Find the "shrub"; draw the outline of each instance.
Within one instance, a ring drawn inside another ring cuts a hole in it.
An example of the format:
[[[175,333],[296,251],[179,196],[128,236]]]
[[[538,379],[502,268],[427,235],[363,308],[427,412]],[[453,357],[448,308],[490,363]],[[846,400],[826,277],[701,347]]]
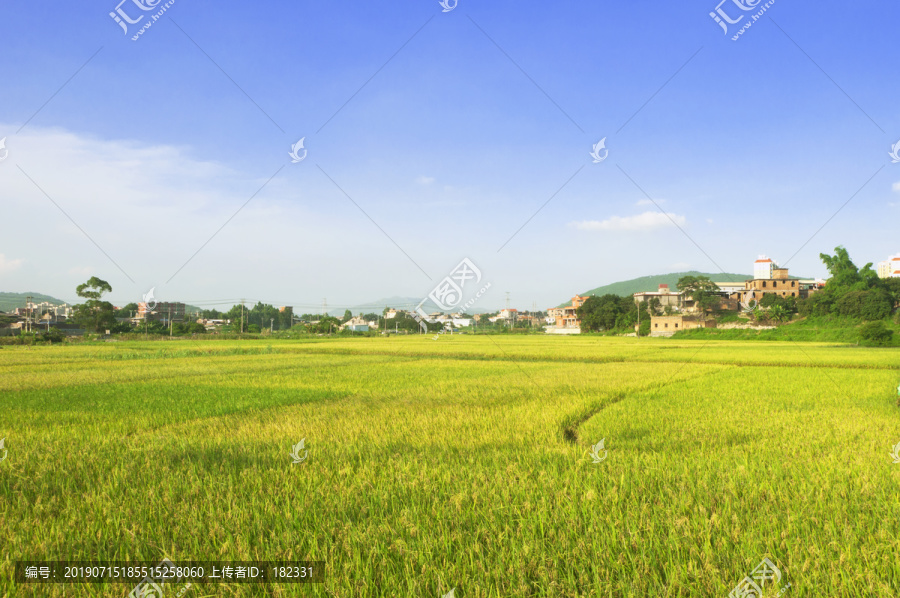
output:
[[[871,321],[881,320],[891,314],[891,304],[889,296],[881,290],[871,290],[867,291],[851,291],[838,298],[834,305],[837,312],[841,315]]]
[[[41,341],[55,343],[63,342],[66,337],[64,333],[57,328],[52,328],[48,331],[38,334]]]
[[[860,338],[865,344],[873,346],[881,346],[890,345],[893,339],[894,331],[886,327],[883,321],[869,322],[861,326],[859,330]]]
[[[639,332],[639,336],[649,336],[651,329],[651,322],[648,320],[643,320],[640,325]]]
[[[762,298],[758,302],[759,306],[763,308],[769,308],[775,305],[779,298],[776,294],[773,293],[769,294],[764,294]]]

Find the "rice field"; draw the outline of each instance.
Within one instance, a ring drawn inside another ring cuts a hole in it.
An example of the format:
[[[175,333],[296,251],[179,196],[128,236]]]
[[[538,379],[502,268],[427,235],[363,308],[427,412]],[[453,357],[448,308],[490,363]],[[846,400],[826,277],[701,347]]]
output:
[[[3,347],[0,351],[0,432],[9,455],[0,464],[0,596],[127,596],[128,584],[18,584],[11,579],[16,560],[225,561],[324,560],[323,584],[193,584],[184,597],[231,596],[436,597],[561,597],[725,597],[767,557],[781,576],[762,584],[765,596],[897,597],[900,582],[900,465],[889,455],[900,440],[900,351],[821,344],[583,337],[456,336],[310,340],[129,342],[43,347]],[[303,438],[308,459],[295,465],[288,453]]]

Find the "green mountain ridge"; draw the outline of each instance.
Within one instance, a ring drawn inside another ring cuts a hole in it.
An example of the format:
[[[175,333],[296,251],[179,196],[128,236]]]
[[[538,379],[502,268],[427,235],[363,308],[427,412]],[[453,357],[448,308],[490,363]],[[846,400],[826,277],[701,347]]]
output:
[[[753,278],[753,275],[729,273],[707,273],[696,271],[674,273],[646,276],[601,286],[578,294],[582,296],[614,294],[621,296],[628,296],[640,292],[650,292],[657,291],[660,284],[667,284],[674,291],[680,278],[686,276],[707,276],[714,282],[743,282]],[[570,300],[558,306],[571,305]]]
[[[37,303],[47,302],[58,305],[66,302],[51,296],[33,292],[16,293],[8,292],[0,292],[0,311],[9,312],[17,308],[26,308],[27,297],[32,297],[32,302]]]

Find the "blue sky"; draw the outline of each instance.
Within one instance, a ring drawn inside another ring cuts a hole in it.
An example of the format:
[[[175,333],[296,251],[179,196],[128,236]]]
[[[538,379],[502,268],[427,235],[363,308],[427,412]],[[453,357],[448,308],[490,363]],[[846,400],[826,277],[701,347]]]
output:
[[[463,0],[445,14],[437,0],[382,3],[327,2],[217,3],[177,0],[135,42],[130,38],[150,16],[128,0],[120,6],[127,15],[146,17],[125,35],[109,15],[117,1],[70,4],[0,3],[0,36],[4,41],[0,126],[9,154],[0,164],[0,197],[5,225],[0,241],[0,291],[37,291],[72,300],[75,286],[93,274],[111,282],[115,304],[137,301],[152,286],[158,298],[203,303],[243,298],[304,307],[354,305],[386,296],[424,297],[464,256],[476,263],[492,286],[478,307],[500,307],[508,290],[514,306],[545,308],[592,287],[633,277],[691,269],[750,273],[757,254],[767,254],[800,275],[825,276],[818,254],[843,243],[858,263],[877,262],[899,251],[900,168],[887,154],[900,137],[899,82],[894,68],[900,5],[882,2],[804,4],[776,0],[735,42],[730,36],[766,3],[744,12],[731,0],[720,6],[731,17],[745,16],[726,36],[709,15],[717,2],[695,1],[664,5],[630,2],[480,3]],[[595,165],[588,152],[604,136],[609,157]],[[287,152],[303,136],[308,155],[295,165]]]

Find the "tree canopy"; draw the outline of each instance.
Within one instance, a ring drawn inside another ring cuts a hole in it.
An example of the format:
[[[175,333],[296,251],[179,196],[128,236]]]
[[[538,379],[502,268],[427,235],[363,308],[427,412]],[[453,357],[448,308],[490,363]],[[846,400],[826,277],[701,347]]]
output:
[[[718,292],[720,291],[719,287],[706,276],[698,276],[688,275],[679,279],[677,286],[680,291],[693,300],[702,313],[705,312],[717,304],[719,300]]]
[[[822,316],[827,315],[837,315],[871,321],[884,319],[892,313],[900,303],[900,279],[879,279],[870,262],[860,269],[855,265],[844,247],[837,246],[834,255],[820,254],[820,257],[831,275],[823,289],[813,294],[798,306],[802,315]]]
[[[101,333],[115,328],[116,323],[114,306],[107,301],[101,300],[102,294],[113,291],[109,283],[94,276],[84,283],[76,287],[76,294],[80,297],[87,299],[84,303],[73,307],[73,319],[84,330]]]
[[[647,306],[643,303],[637,305],[632,297],[622,297],[611,293],[600,297],[591,296],[576,310],[576,314],[581,323],[581,330],[588,332],[593,331],[630,330],[636,322],[639,308],[646,316],[646,321],[649,322],[649,315],[647,311]]]

